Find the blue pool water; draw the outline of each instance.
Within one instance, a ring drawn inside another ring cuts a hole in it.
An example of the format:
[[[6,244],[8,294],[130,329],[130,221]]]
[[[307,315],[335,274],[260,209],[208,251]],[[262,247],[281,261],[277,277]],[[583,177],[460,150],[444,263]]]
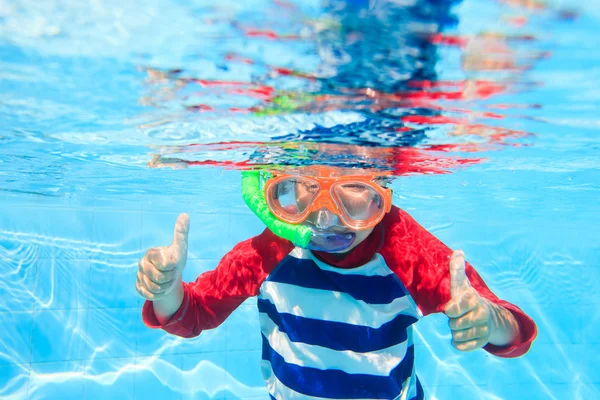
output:
[[[600,7],[594,2],[469,0],[449,2],[273,1],[214,2],[166,0],[132,1],[0,1],[0,399],[268,399],[259,368],[261,344],[255,298],[248,300],[220,327],[188,340],[146,328],[140,319],[142,301],[134,289],[138,261],[151,246],[169,244],[177,213],[188,212],[191,218],[190,253],[183,280],[189,281],[213,267],[238,242],[262,231],[263,227],[241,200],[239,168],[255,165],[323,163],[396,168],[394,202],[451,247],[462,249],[496,295],[519,306],[537,322],[539,336],[526,356],[502,360],[482,351],[464,354],[452,349],[446,316],[436,314],[418,322],[415,337],[416,368],[429,399],[600,399],[599,357],[600,201],[600,89]]]

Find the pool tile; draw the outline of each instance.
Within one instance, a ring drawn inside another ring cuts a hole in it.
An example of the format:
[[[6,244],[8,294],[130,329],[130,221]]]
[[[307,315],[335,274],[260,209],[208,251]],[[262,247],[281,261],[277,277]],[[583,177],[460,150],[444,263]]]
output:
[[[600,399],[600,383],[573,382],[575,383],[561,384],[546,384],[543,390],[539,389],[540,394],[539,398],[548,397],[551,395],[557,399],[579,399],[583,400],[592,399]]]
[[[183,372],[182,389],[182,399],[193,400],[223,399],[225,395],[227,376],[225,354],[220,352],[215,352],[211,353],[184,354],[182,368]]]
[[[475,400],[479,400],[493,396],[493,392],[490,391],[487,385],[472,385],[467,384],[463,385],[455,385],[438,388],[440,389],[437,394],[439,395],[441,399],[447,398],[448,399]]]
[[[576,304],[563,303],[555,304],[538,304],[525,303],[518,305],[536,322],[538,334],[532,346],[543,344],[553,344],[557,343],[564,344],[577,344],[582,342],[583,338],[583,327],[585,320],[581,318],[580,311],[584,306]],[[562,321],[559,325],[555,321]]]
[[[254,350],[250,351],[239,351],[229,352],[225,354],[227,375],[227,385],[228,389],[227,398],[233,398],[232,396],[239,398],[250,398],[260,396],[264,396],[268,398],[268,394],[263,376],[261,372],[260,363],[262,356],[262,350]]]
[[[29,400],[44,400],[48,399],[75,400],[81,400],[84,396],[84,389],[85,377],[84,364],[80,361],[70,361],[68,362],[54,362],[32,363],[28,393],[29,392]]]
[[[119,196],[119,198],[115,198],[114,196],[105,197],[99,196],[94,196],[88,200],[89,206],[95,210],[108,212],[112,211],[121,212],[139,212],[143,210],[144,201],[139,198],[133,197]]]
[[[86,260],[46,259],[40,259],[38,262],[38,269],[35,289],[36,301],[35,310],[80,309],[87,308],[89,303],[89,297],[96,293],[88,289],[90,263]]]
[[[7,311],[32,311],[35,301],[35,289],[37,269],[37,258],[34,252],[24,251],[19,251],[19,258],[14,259],[7,257],[1,243],[0,246],[0,278],[0,293],[6,293],[0,297],[0,312]]]
[[[255,303],[257,299],[250,299],[254,304],[247,302],[243,304],[234,311],[223,324],[223,328],[225,328],[225,332],[227,339],[227,351],[240,351],[257,350],[261,349],[262,343],[260,331],[259,317],[257,307]]]
[[[93,224],[92,231],[92,239],[96,246],[92,255],[94,259],[105,261],[117,262],[123,259],[128,259],[139,258],[142,253],[142,211],[126,210],[112,210],[96,209],[92,211]]]
[[[577,317],[578,320],[581,325],[581,342],[584,344],[600,344],[600,314],[598,311],[600,308],[600,304],[595,303],[578,306],[574,313]]]
[[[113,358],[134,358],[136,349],[137,331],[138,326],[136,321],[139,317],[139,310],[135,308],[118,308],[116,309],[92,309],[88,310],[88,316],[86,341],[85,346],[90,348],[87,352],[92,351],[94,359]]]
[[[571,349],[566,353],[572,356],[570,362],[568,363],[569,369],[569,376],[571,380],[567,382],[575,383],[580,383],[578,382],[600,384],[600,373],[598,360],[600,353],[600,343],[586,343],[573,347],[575,348]]]
[[[229,233],[231,240],[235,243],[246,240],[263,232],[265,228],[265,226],[258,217],[250,212],[246,213],[230,213]]]
[[[204,353],[221,352],[226,351],[227,341],[227,332],[225,326],[220,326],[217,328],[203,331],[198,337],[191,339],[186,339],[181,342],[179,349],[182,353],[187,354]]]
[[[87,361],[85,371],[85,400],[103,400],[112,399],[127,400],[135,398],[135,385],[136,363],[135,356],[130,358],[96,359]]]
[[[91,357],[91,348],[85,344],[86,327],[88,314],[86,310],[42,310],[34,312],[32,336],[32,363],[39,363],[81,360]]]
[[[36,239],[40,244],[40,250],[39,257],[49,259],[75,259],[86,260],[97,250],[98,245],[93,238],[93,219],[92,214],[89,209],[66,208],[51,208],[47,209],[36,210],[35,217],[44,222],[34,231],[36,235]]]
[[[578,372],[578,366],[579,362],[571,358],[582,345],[563,343],[541,344],[534,343],[530,351],[525,355],[516,359],[507,359],[504,363],[505,367],[494,376],[495,380],[503,376],[507,383],[521,384],[534,383],[538,381],[542,381],[548,383],[569,383]],[[527,369],[529,373],[515,374],[515,371],[522,371]]]
[[[420,380],[425,394],[425,399],[455,399],[451,394],[454,390],[454,386],[448,384],[440,385],[426,385],[426,381]],[[456,397],[462,400],[462,397]]]
[[[179,345],[185,339],[171,335],[160,329],[153,329],[146,327],[143,323],[140,309],[139,314],[135,321],[136,329],[136,356],[143,357],[148,357],[154,355],[180,353]]]
[[[88,304],[89,308],[123,308],[136,307],[140,305],[140,297],[135,288],[136,277],[138,269],[137,263],[137,259],[122,260],[111,262],[101,262],[97,260],[90,261],[89,278],[86,283],[87,293],[94,293],[89,297]]]
[[[181,399],[182,381],[182,355],[161,355],[163,356],[141,357],[136,357],[135,392],[135,399]]]
[[[26,398],[28,389],[30,369],[29,364],[24,364],[16,365],[18,364],[4,365],[0,364],[0,398]]]
[[[30,310],[29,312],[0,312],[0,366],[15,364],[27,364],[30,362],[32,342],[31,337],[33,325],[33,314]]]

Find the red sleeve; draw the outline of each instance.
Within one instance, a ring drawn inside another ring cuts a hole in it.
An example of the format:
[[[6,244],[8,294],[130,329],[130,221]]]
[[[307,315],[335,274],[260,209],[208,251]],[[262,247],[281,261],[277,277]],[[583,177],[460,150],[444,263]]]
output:
[[[452,250],[415,221],[410,215],[394,206],[383,222],[385,229],[385,238],[381,253],[390,269],[400,278],[424,315],[436,312],[443,312],[445,304],[450,300],[450,285],[449,262]],[[500,347],[489,344],[484,347],[488,352],[501,357],[517,357],[526,354],[537,334],[536,324],[518,307],[497,297],[487,286],[483,280],[471,265],[466,263],[466,272],[472,286],[483,297],[509,310],[514,316],[519,325],[520,333],[510,345]]]
[[[242,303],[249,297],[256,296],[263,281],[281,260],[292,250],[293,246],[290,242],[278,237],[266,228],[260,235],[239,243],[221,259],[216,269],[203,273],[192,283],[184,283],[184,299],[178,311],[163,326],[159,323],[154,313],[152,301],[146,301],[143,307],[142,316],[144,323],[151,328],[160,328],[174,335],[188,338],[198,336],[202,330],[216,328]]]

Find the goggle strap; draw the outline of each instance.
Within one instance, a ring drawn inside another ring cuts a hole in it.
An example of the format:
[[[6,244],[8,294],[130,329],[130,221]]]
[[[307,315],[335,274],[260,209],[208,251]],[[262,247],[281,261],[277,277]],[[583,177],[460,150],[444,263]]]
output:
[[[260,187],[261,187],[261,173],[258,171],[242,171],[242,195],[244,200],[247,205],[257,216],[274,234],[287,240],[300,247],[305,247],[309,245],[312,233],[310,228],[305,226],[286,223],[280,220],[270,211]]]

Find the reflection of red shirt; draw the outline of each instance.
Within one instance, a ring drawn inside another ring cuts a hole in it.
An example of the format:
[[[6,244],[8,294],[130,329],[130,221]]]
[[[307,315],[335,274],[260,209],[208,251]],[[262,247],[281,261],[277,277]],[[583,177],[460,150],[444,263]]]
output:
[[[258,295],[260,286],[269,274],[294,247],[290,242],[275,235],[267,229],[263,233],[238,244],[223,257],[216,269],[200,275],[194,283],[184,283],[185,295],[181,307],[166,324],[160,325],[154,314],[152,302],[146,301],[143,308],[143,318],[146,325],[152,328],[161,328],[172,334],[184,337],[195,337],[203,330],[217,327],[243,302],[249,297]],[[362,265],[369,261],[376,252],[382,255],[387,265],[403,283],[424,315],[443,311],[445,305],[450,299],[450,287],[449,262],[452,251],[405,212],[394,206],[369,237],[348,253],[341,254],[314,252],[317,257],[328,264],[341,268],[350,268]],[[514,305],[500,299],[492,293],[472,266],[467,263],[466,272],[472,286],[483,297],[511,311],[520,327],[520,333],[510,345],[500,347],[489,344],[484,347],[490,353],[503,357],[517,357],[527,352],[537,333],[536,325],[524,312]]]

